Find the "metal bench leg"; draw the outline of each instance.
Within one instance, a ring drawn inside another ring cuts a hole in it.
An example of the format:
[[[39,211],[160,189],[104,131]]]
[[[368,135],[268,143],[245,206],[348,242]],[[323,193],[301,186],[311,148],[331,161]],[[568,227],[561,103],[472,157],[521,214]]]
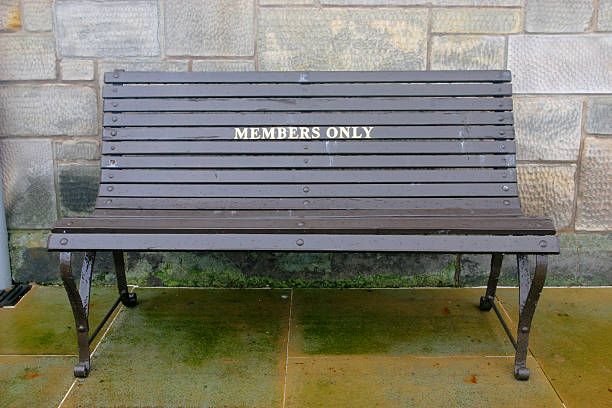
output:
[[[118,289],[121,301],[125,306],[129,307],[133,307],[137,305],[137,297],[135,293],[130,293],[128,289],[125,271],[125,267],[123,255],[123,251],[113,251],[114,264],[117,282]]]
[[[480,298],[480,304],[479,308],[483,311],[490,311],[494,304],[496,290],[498,283],[503,258],[503,254],[499,253],[492,254],[490,275],[488,281],[488,283],[485,296]]]
[[[530,372],[526,365],[528,349],[529,334],[534,313],[542,290],[544,285],[547,271],[547,255],[536,255],[536,266],[533,280],[530,279],[528,267],[527,255],[517,255],[517,259],[519,280],[519,316],[514,374],[517,380],[526,380],[530,377]]]
[[[71,256],[71,252],[60,252],[60,270],[63,283],[69,299],[75,320],[79,353],[79,364],[74,367],[74,376],[83,378],[88,376],[90,368],[89,341],[88,337],[89,329],[88,318],[90,294],[91,282],[96,252],[87,252],[84,259],[83,266],[81,271],[80,282],[78,290],[72,277]]]

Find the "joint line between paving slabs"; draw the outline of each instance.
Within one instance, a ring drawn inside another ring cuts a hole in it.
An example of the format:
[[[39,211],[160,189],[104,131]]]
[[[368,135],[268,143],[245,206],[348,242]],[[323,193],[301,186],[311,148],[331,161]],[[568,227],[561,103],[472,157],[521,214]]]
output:
[[[90,354],[90,360],[91,360],[108,332],[114,323],[116,319],[122,311],[124,307],[122,303],[115,314],[115,315],[102,335],[98,343],[94,349]],[[56,408],[61,408],[66,400],[69,396],[79,378],[75,378],[65,395]],[[131,293],[139,286],[132,286],[130,292]]]
[[[287,344],[286,349],[285,375],[284,377],[283,400],[282,407],[285,408],[286,398],[287,379],[289,360],[289,351],[290,337],[290,333],[292,318],[293,294],[293,289],[291,289],[290,294],[290,306],[288,324]]]

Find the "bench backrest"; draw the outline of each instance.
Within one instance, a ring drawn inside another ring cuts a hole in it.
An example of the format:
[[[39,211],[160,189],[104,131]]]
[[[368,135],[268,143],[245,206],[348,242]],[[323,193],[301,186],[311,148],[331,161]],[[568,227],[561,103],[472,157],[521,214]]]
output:
[[[517,186],[510,75],[508,71],[329,72],[214,72],[154,73],[117,71],[105,74],[101,185],[95,214],[179,214],[242,210],[322,213],[337,210],[425,215],[521,215]]]

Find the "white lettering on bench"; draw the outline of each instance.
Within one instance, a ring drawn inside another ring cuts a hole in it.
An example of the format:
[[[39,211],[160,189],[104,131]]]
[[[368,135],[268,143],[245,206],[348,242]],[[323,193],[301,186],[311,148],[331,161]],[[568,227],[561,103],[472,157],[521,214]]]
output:
[[[317,139],[322,138],[333,139],[372,139],[371,133],[374,127],[360,126],[350,126],[328,127],[323,133],[320,126],[310,127],[291,127],[252,127],[234,128],[235,132],[234,139],[247,140],[258,140],[262,139],[271,140],[276,140]]]

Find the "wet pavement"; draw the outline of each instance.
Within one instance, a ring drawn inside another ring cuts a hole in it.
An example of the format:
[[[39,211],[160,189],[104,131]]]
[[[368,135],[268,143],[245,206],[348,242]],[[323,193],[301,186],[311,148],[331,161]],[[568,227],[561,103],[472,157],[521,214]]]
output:
[[[133,310],[121,307],[95,348],[89,378],[75,381],[71,370],[77,360],[74,324],[66,296],[61,287],[36,287],[13,309],[0,309],[0,406],[13,407],[206,407],[507,407],[612,407],[612,288],[546,288],[534,320],[528,366],[532,373],[529,382],[517,382],[512,375],[513,349],[493,312],[482,312],[476,307],[484,288],[440,289],[260,289],[207,289],[135,288],[140,304]],[[117,295],[114,288],[92,289],[92,327],[98,322]],[[517,289],[500,288],[497,295],[503,313],[509,313],[511,326],[516,320]]]

